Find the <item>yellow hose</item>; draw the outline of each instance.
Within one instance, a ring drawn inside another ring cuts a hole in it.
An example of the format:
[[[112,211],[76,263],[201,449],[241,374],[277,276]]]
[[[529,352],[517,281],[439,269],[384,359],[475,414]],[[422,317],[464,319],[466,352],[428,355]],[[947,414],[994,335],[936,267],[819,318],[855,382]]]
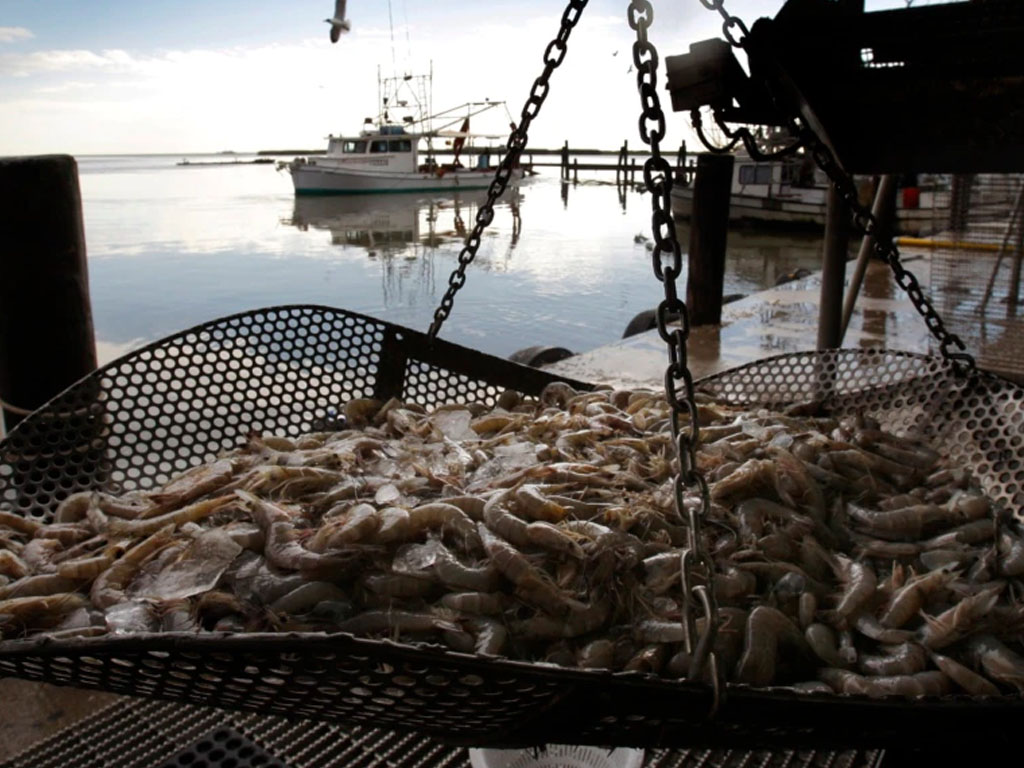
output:
[[[926,238],[904,237],[899,237],[894,240],[898,246],[929,248],[936,248],[998,252],[1002,248],[998,243],[942,240]]]

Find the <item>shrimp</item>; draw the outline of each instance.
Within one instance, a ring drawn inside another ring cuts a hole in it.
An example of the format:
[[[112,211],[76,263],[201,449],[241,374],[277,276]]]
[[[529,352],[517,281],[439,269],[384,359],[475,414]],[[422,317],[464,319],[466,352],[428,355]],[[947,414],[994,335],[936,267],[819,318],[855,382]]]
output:
[[[958,686],[966,692],[974,696],[1000,696],[1000,689],[990,681],[951,658],[932,652],[930,656],[935,665],[943,672]]]
[[[908,698],[946,695],[950,689],[950,680],[942,671],[920,672],[916,674],[878,677],[866,677],[841,669],[826,668],[819,671],[819,678],[830,686],[836,693],[851,695],[865,695],[872,698],[882,698],[890,696],[902,696]]]
[[[749,498],[757,495],[761,492],[775,490],[778,479],[775,462],[767,459],[749,459],[728,477],[711,484],[711,498],[715,501],[727,500],[737,496]]]
[[[44,525],[32,519],[4,511],[0,511],[0,527],[7,527],[19,533],[31,535],[35,535]]]
[[[624,671],[630,671],[657,674],[664,667],[666,660],[666,653],[665,646],[661,644],[650,644],[639,651],[624,665]]]
[[[450,551],[438,542],[438,550],[433,565],[433,573],[442,584],[448,587],[486,593],[491,592],[499,587],[501,580],[501,573],[492,563],[476,568],[465,565]]]
[[[996,524],[994,520],[976,520],[957,527],[922,542],[921,546],[926,550],[947,548],[963,544],[967,545],[984,543],[993,539],[996,532]]]
[[[70,495],[60,502],[55,512],[54,518],[54,522],[59,523],[69,523],[78,522],[85,519],[87,510],[92,502],[94,494],[94,491],[81,491]]]
[[[468,592],[449,593],[441,597],[440,602],[444,607],[463,613],[482,616],[489,616],[500,615],[506,608],[508,601],[507,597],[501,593]]]
[[[567,516],[567,510],[562,505],[546,497],[536,485],[523,485],[515,490],[514,497],[517,508],[519,510],[534,520],[543,521],[551,523],[559,522]]]
[[[579,648],[576,654],[576,666],[585,669],[612,669],[614,665],[615,651],[615,645],[613,641],[607,638],[600,638],[589,642]]]
[[[841,555],[836,555],[836,576],[844,586],[844,591],[835,609],[836,613],[844,619],[848,618],[861,608],[874,596],[877,584],[877,578],[872,568],[867,564],[852,560]]]
[[[516,586],[517,592],[524,601],[555,615],[562,615],[573,609],[575,601],[571,600],[552,583],[546,574],[534,567],[525,556],[510,544],[491,533],[484,524],[478,524],[480,536],[493,564]]]
[[[491,497],[484,506],[484,521],[488,529],[512,544],[519,547],[527,547],[532,543],[526,529],[527,523],[501,506],[510,496],[510,491],[504,491]]]
[[[595,631],[605,624],[611,612],[611,602],[599,594],[594,594],[591,603],[580,610],[575,610],[568,617],[558,618],[543,614],[539,614],[529,619],[514,622],[511,627],[517,636],[529,639],[538,639],[575,638]]]
[[[233,479],[235,471],[234,463],[226,458],[209,464],[204,464],[188,470],[165,485],[158,491],[150,494],[150,498],[160,507],[178,507],[222,488]]]
[[[55,626],[67,615],[76,610],[86,607],[88,603],[83,595],[76,593],[62,593],[49,595],[22,597],[0,600],[0,637],[11,637],[16,633],[31,629],[40,629]]]
[[[90,591],[90,595],[93,605],[102,610],[126,600],[125,592],[130,582],[145,562],[171,542],[175,525],[168,524],[158,530],[126,552],[95,580]]]
[[[804,631],[804,637],[813,653],[829,666],[839,668],[847,665],[839,652],[836,635],[832,629],[825,624],[817,623],[812,623]]]
[[[1010,577],[1024,576],[1024,538],[1004,530],[1000,535],[998,543],[1000,558],[999,565],[1000,573]]]
[[[382,518],[382,522],[377,534],[377,541],[384,543],[407,541],[420,536],[429,529],[451,530],[458,534],[467,548],[478,549],[482,546],[473,520],[461,510],[453,505],[440,502],[435,502],[418,506],[408,511],[407,515],[398,515],[388,518]]]
[[[72,523],[54,523],[39,529],[34,535],[34,538],[54,539],[60,542],[63,547],[76,544],[88,539],[94,534],[88,524]]]
[[[768,686],[774,681],[779,647],[788,647],[807,659],[811,658],[811,652],[803,634],[786,615],[776,609],[765,606],[758,606],[751,611],[747,619],[744,648],[743,654],[735,670],[735,678],[737,682],[758,686]]]
[[[1024,693],[1024,658],[1011,650],[992,635],[980,635],[967,640],[967,656],[991,678],[1001,683],[1014,687],[1019,693]]]
[[[915,643],[906,642],[896,646],[883,646],[884,654],[874,656],[862,654],[858,660],[858,666],[862,673],[878,676],[913,675],[923,671],[927,665],[928,655],[924,648]]]
[[[350,508],[344,516],[331,520],[319,528],[307,543],[307,547],[313,552],[322,552],[354,543],[368,540],[380,528],[382,520],[376,508],[369,504],[363,503]]]
[[[556,552],[567,554],[571,557],[582,560],[585,556],[583,549],[576,541],[559,528],[546,522],[533,522],[526,525],[526,532],[528,540],[535,545]]]
[[[169,525],[176,528],[186,523],[199,521],[212,515],[235,501],[235,495],[226,495],[200,501],[174,511],[155,517],[139,520],[126,520],[118,518],[109,518],[105,529],[110,535],[121,536],[119,535],[138,537],[149,536]]]
[[[14,578],[19,579],[25,576],[29,573],[29,569],[26,563],[13,552],[6,550],[0,550],[0,573]]]
[[[433,613],[394,610],[369,610],[341,622],[336,627],[337,631],[358,635],[369,635],[383,633],[395,636],[405,633],[411,633],[437,631],[460,631],[460,626]]]
[[[431,581],[404,574],[373,574],[365,576],[362,581],[366,588],[379,595],[408,598],[425,596],[435,590],[435,586]]]
[[[6,599],[48,595],[53,594],[71,592],[77,589],[82,584],[80,580],[63,577],[55,573],[47,573],[24,577],[0,588],[0,599]]]
[[[918,632],[920,643],[930,650],[937,650],[954,643],[973,629],[981,619],[985,617],[995,605],[1005,585],[1001,583],[983,590],[972,596],[966,597],[954,606],[935,618],[922,613],[926,623]]]
[[[942,588],[956,577],[956,572],[941,570],[934,570],[920,576],[911,578],[905,585],[892,594],[879,619],[880,624],[885,627],[896,628],[903,626],[919,613],[929,595]]]
[[[488,656],[498,656],[503,653],[508,639],[508,631],[502,623],[491,618],[475,617],[463,621],[473,635],[474,643],[473,651],[479,655]]]

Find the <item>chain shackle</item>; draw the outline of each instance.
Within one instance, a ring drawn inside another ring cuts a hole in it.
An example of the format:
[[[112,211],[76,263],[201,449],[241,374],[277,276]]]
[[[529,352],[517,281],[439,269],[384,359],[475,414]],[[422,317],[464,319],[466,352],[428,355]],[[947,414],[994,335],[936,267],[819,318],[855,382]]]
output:
[[[678,296],[676,280],[682,273],[682,254],[671,211],[672,165],[661,154],[660,144],[665,136],[665,117],[657,90],[658,52],[647,36],[654,16],[650,0],[631,0],[627,14],[629,25],[636,33],[633,54],[641,112],[639,120],[640,137],[650,148],[650,156],[644,166],[644,181],[652,202],[651,228],[654,240],[652,263],[655,276],[663,285],[665,298],[655,310],[658,334],[667,345],[669,362],[664,379],[667,402],[671,410],[670,421],[678,468],[673,484],[676,511],[680,518],[689,520],[688,541],[681,555],[682,613],[686,652],[690,655],[688,679],[700,679],[706,668],[710,670],[716,704],[720,700],[722,684],[713,646],[719,623],[718,611],[713,592],[713,563],[706,551],[701,528],[711,509],[709,488],[696,462],[699,437],[698,413],[692,376],[687,362],[687,342],[690,330],[687,306]],[[669,322],[679,318],[682,327],[669,329]],[[688,505],[687,493],[700,505]],[[703,618],[703,628],[698,627],[698,617]]]
[[[589,0],[570,0],[563,13],[558,34],[546,47],[543,56],[544,68],[540,76],[535,80],[522,110],[520,122],[512,131],[507,142],[505,156],[497,169],[493,180],[488,188],[488,198],[478,211],[474,227],[458,256],[458,265],[449,278],[448,287],[437,308],[427,334],[431,341],[435,338],[452,310],[456,293],[465,285],[467,268],[474,260],[480,245],[482,232],[493,220],[495,203],[505,191],[528,141],[528,131],[533,119],[537,117],[550,90],[549,80],[552,73],[564,60],[571,31],[577,24]]]

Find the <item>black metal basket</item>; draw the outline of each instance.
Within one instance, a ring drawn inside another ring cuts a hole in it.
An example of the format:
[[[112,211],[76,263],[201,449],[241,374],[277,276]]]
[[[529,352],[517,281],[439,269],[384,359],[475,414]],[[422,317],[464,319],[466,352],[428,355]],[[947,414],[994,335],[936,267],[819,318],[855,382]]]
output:
[[[712,694],[707,686],[637,674],[588,671],[460,654],[440,648],[326,634],[183,635],[153,634],[54,641],[43,638],[8,642],[0,646],[0,673],[23,678],[293,717],[421,731],[452,743],[514,747],[554,742],[630,746],[831,747],[903,745],[917,734],[936,744],[962,744],[965,735],[1010,743],[1013,721],[1024,714],[1024,704],[1017,696],[978,701],[955,697],[909,703],[729,686],[724,704],[711,720]],[[534,395],[556,377],[348,311],[295,305],[255,311],[208,323],[145,347],[87,377],[23,421],[0,445],[0,508],[48,521],[61,498],[80,489],[101,487],[117,492],[156,486],[178,472],[236,447],[251,430],[292,435],[334,425],[349,398],[395,396],[427,406],[455,400],[489,402],[507,387]],[[965,383],[933,358],[885,352],[842,351],[783,356],[705,380],[701,388],[732,402],[782,405],[816,398],[835,410],[861,409],[884,420],[887,413],[945,443],[953,435],[994,496],[1020,506],[1022,482],[1019,454],[1024,402],[1020,388],[986,375]]]

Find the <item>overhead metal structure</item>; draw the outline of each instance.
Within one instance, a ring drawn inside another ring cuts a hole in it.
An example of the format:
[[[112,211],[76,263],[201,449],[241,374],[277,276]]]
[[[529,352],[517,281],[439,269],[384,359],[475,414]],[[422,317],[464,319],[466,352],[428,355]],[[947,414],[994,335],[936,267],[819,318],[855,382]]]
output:
[[[1014,0],[952,3],[866,13],[837,0],[789,0],[775,18],[758,20],[743,39],[751,75],[745,73],[723,40],[694,43],[688,55],[667,58],[674,110],[688,110],[703,106],[715,106],[724,122],[785,126],[796,113],[829,147],[848,173],[971,172],[1024,172],[1024,58],[1019,51],[1024,35],[1024,4]]]

